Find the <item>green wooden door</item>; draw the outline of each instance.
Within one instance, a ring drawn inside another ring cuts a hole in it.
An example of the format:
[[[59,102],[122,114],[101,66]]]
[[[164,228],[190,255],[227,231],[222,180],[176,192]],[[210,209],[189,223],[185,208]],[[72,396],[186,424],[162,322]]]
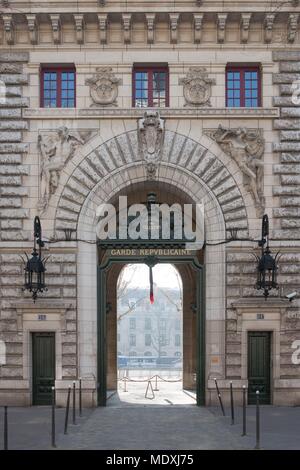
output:
[[[32,373],[33,381],[33,405],[47,405],[51,404],[51,388],[55,383],[55,333],[45,332],[32,333],[32,367],[33,375]]]
[[[248,404],[256,404],[256,391],[260,391],[260,403],[265,404],[271,404],[270,384],[271,366],[270,367],[271,355],[271,332],[249,332],[248,335]]]

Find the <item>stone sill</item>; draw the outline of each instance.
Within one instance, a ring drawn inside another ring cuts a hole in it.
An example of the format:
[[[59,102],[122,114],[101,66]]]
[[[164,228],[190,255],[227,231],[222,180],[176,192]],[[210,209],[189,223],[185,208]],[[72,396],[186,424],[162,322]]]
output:
[[[91,118],[116,118],[135,119],[143,116],[146,111],[153,108],[120,108],[110,107],[104,108],[93,107],[89,108],[71,108],[67,109],[59,108],[29,108],[23,110],[23,118],[36,119],[68,119]],[[258,119],[279,117],[279,108],[222,108],[204,107],[202,108],[154,108],[155,111],[160,111],[162,118],[174,119],[183,118],[191,119],[192,118],[236,118],[260,118]]]

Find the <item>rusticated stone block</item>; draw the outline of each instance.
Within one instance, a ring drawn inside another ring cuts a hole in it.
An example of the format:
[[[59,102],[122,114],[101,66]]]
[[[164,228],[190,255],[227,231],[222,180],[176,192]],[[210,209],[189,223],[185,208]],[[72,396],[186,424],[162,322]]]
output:
[[[280,158],[282,163],[300,163],[300,153],[282,153]]]
[[[281,131],[280,134],[280,140],[283,141],[295,141],[300,140],[300,131],[297,131],[289,130],[287,131]]]
[[[17,86],[13,85],[14,86],[6,86],[5,93],[6,97],[22,97],[22,91],[21,86]]]
[[[250,253],[240,252],[241,253],[237,252],[233,253],[228,253],[226,254],[227,260],[227,262],[249,262],[253,261],[253,257]]]
[[[77,351],[76,346],[77,345],[71,345],[73,344],[69,345],[68,344],[66,345],[64,344],[62,348],[62,353],[63,355],[68,354],[68,355],[72,354],[76,354]]]
[[[22,72],[22,68],[23,68],[22,64],[8,63],[0,63],[0,74],[18,74]]]
[[[76,322],[70,321],[68,321],[66,326],[66,330],[71,332],[76,331]]]
[[[300,209],[298,208],[275,208],[274,207],[273,212],[274,217],[300,217]]]
[[[47,274],[60,274],[61,272],[61,265],[59,264],[49,263],[48,262],[46,266],[47,272]]]
[[[299,80],[300,80],[300,73],[274,73],[273,76],[273,84],[292,84],[294,81]]]
[[[300,263],[298,264],[282,264],[282,262],[281,261],[279,268],[280,266],[280,272],[283,274],[295,274],[300,273]],[[300,284],[300,279],[299,282]]]
[[[3,379],[8,378],[13,379],[11,378],[18,379],[22,379],[23,377],[23,367],[19,366],[2,366],[2,374],[1,376]]]
[[[281,62],[279,65],[279,71],[282,72],[290,72],[288,73],[300,72],[300,62],[294,61],[292,62]]]
[[[291,286],[298,286],[299,284],[299,276],[294,276],[280,275],[279,273],[278,278],[278,283],[283,285],[283,284]]]
[[[67,274],[68,276],[68,274],[75,275],[76,273],[76,264],[63,264],[62,269],[63,267],[63,274]]]
[[[0,165],[0,175],[28,175],[29,173],[29,166],[25,165],[11,165],[3,166],[5,165]]]
[[[63,288],[63,297],[68,298],[76,298],[77,294],[77,292],[75,288]]]
[[[2,120],[4,121],[0,121],[0,130],[10,130],[12,131],[17,130],[24,130],[28,129],[28,123],[25,121],[6,121]]]
[[[281,152],[289,152],[293,151],[298,152],[300,151],[300,142],[285,142],[281,143],[274,143],[273,146],[273,150],[276,152],[280,151]]]
[[[17,97],[16,98],[10,97],[6,97],[5,102],[1,102],[0,100],[0,107],[7,108],[13,107],[12,108],[18,107],[20,108],[29,107],[29,98],[25,97],[21,98]]]
[[[284,85],[279,85],[279,89],[280,95],[292,95],[294,90],[293,89],[291,84],[282,84]]]
[[[0,255],[0,261],[3,263],[11,263],[18,264],[22,263],[20,256],[16,254],[4,253]]]
[[[261,291],[257,290],[254,286],[254,282],[253,285],[249,287],[246,287],[242,289],[242,297],[261,297],[262,295]],[[275,292],[276,291],[272,291],[271,295],[273,295]],[[277,294],[274,295],[277,296]]]
[[[8,143],[6,144],[0,144],[0,153],[24,153],[28,152],[28,144],[26,143]]]
[[[281,200],[281,205],[282,207],[295,206],[300,206],[300,197],[282,197]]]
[[[3,218],[11,218],[20,219],[27,218],[29,215],[29,209],[1,209],[0,212],[0,217]]]
[[[1,264],[0,267],[0,273],[5,274],[15,275],[19,275],[23,274],[23,271],[22,266],[20,266],[12,264]]]
[[[224,213],[235,210],[240,209],[245,206],[242,198],[238,198],[240,199],[236,199],[227,203],[222,204],[222,209],[223,213]]]
[[[286,97],[273,97],[273,106],[278,107],[287,107],[291,106],[291,107],[295,106],[299,106],[297,104],[293,102],[292,97],[288,96],[284,96]]]
[[[281,224],[282,228],[300,228],[300,219],[282,219]]]
[[[19,154],[0,154],[0,164],[21,164],[22,162],[22,156]],[[1,124],[1,120],[0,122]]]
[[[2,276],[1,279],[2,286],[19,286],[23,285],[24,281],[23,277],[19,276],[18,277],[14,276]]]
[[[19,186],[14,187],[7,186],[5,187],[0,188],[0,195],[3,196],[28,196],[28,188]]]
[[[296,185],[300,184],[300,176],[290,175],[283,175],[280,177],[282,185]]]
[[[5,220],[1,220],[0,225],[2,230],[17,230],[22,229],[22,220],[18,220],[9,219]]]
[[[243,286],[254,285],[256,281],[256,277],[246,276],[245,277],[241,276],[234,276],[228,275],[227,277],[227,281],[228,285],[241,286]]]
[[[21,185],[21,177],[19,176],[0,176],[0,188],[2,192],[2,190],[1,186],[7,185],[8,186],[13,186],[13,185],[17,186]]]
[[[3,131],[1,132],[0,133],[0,142],[21,142],[22,138],[22,133],[18,131]]]
[[[72,202],[67,199],[63,198],[61,198],[60,203],[60,207],[78,213],[80,212],[81,207],[80,205],[75,202],[77,201]]]
[[[16,119],[21,118],[22,114],[22,110],[20,108],[14,109],[1,109],[0,107],[0,118],[7,119]]]
[[[246,220],[247,215],[245,209],[241,209],[243,210],[238,210],[231,212],[225,213],[224,215],[224,219],[227,221],[232,221],[237,219],[239,220],[245,218]]]
[[[24,241],[29,239],[29,236],[27,232],[23,231],[15,231],[9,230],[11,231],[2,231],[1,236],[1,240],[6,241]]]
[[[300,51],[296,51],[273,51],[273,61],[300,61]]]
[[[0,74],[0,81],[4,82],[7,85],[24,85],[28,84],[28,75],[22,74],[14,74],[16,75],[10,74]]]
[[[300,117],[300,108],[294,107],[296,108],[291,107],[287,107],[285,108],[281,108],[281,117],[288,117],[292,118],[297,117],[295,118]]]
[[[291,230],[286,229],[282,230],[275,230],[273,233],[273,237],[272,235],[273,240],[290,240],[299,239],[299,230]]]
[[[292,129],[290,130],[296,129],[300,129],[300,119],[275,119],[274,122],[274,129],[278,130],[285,129]]]
[[[76,359],[76,355],[62,355],[62,365],[65,366],[76,366],[77,363]]]
[[[22,206],[22,200],[19,198],[1,198],[0,201],[0,208],[8,208],[6,207],[18,208]]]
[[[280,164],[278,165],[274,165],[273,168],[275,174],[300,174],[300,165],[291,165],[293,164],[285,165]]]
[[[1,51],[0,54],[0,62],[21,62],[25,63],[29,61],[29,53],[27,52],[15,52],[5,51]]]
[[[50,257],[49,262],[54,262],[69,263],[76,262],[76,254],[74,253],[59,254],[57,253],[51,253]]]

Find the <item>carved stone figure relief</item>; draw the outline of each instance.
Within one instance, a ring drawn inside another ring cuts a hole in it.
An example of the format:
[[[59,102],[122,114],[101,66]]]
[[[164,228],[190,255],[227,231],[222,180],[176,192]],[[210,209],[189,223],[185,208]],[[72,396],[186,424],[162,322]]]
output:
[[[38,204],[38,208],[41,214],[47,210],[49,204],[49,200],[52,194],[54,194],[58,186],[61,171],[68,159],[72,157],[78,147],[83,145],[90,137],[92,133],[91,131],[85,131],[71,130],[64,126],[54,131],[50,131],[47,133],[39,134],[38,139],[38,147],[40,155],[40,196]]]
[[[179,79],[179,84],[183,85],[183,92],[185,100],[186,101],[185,106],[211,106],[210,100],[211,94],[211,85],[214,85],[216,83],[215,79],[209,79],[207,71],[205,67],[191,67],[187,73],[186,77]]]
[[[86,80],[86,84],[90,86],[90,94],[93,101],[92,106],[117,106],[118,86],[121,83],[121,79],[117,78],[109,67],[104,67],[102,68],[97,68],[94,76]]]
[[[262,157],[264,152],[265,142],[263,136],[262,131],[258,129],[248,129],[240,127],[235,129],[226,128],[220,125],[217,130],[211,130],[205,131],[205,134],[215,140],[226,154],[234,159],[243,174],[245,187],[250,191],[254,199],[258,218],[264,214],[265,202],[263,188],[263,164]]]
[[[160,116],[159,111],[146,111],[141,119],[138,120],[138,134],[139,150],[142,158],[146,163],[147,179],[155,179],[157,168],[164,139],[164,120]]]

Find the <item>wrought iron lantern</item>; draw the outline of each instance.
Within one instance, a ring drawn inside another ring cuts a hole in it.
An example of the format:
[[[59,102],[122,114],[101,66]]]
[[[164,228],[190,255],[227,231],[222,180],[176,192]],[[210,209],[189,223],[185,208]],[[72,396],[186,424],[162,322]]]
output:
[[[28,255],[25,253],[27,259],[24,270],[25,272],[25,281],[23,290],[27,290],[32,293],[32,297],[35,303],[37,298],[37,294],[47,290],[45,282],[45,268],[46,258],[42,259],[42,247],[44,247],[44,243],[42,240],[42,230],[40,220],[37,215],[34,220],[34,246],[32,254],[32,258],[29,259]]]
[[[272,289],[278,289],[277,276],[277,272],[278,268],[277,264],[279,253],[279,251],[276,255],[274,259],[271,253],[269,246],[269,223],[268,216],[264,215],[262,219],[262,238],[258,243],[261,248],[261,255],[260,259],[256,254],[255,256],[258,262],[257,271],[257,276],[256,289],[263,289],[263,294],[266,301],[269,293]]]

